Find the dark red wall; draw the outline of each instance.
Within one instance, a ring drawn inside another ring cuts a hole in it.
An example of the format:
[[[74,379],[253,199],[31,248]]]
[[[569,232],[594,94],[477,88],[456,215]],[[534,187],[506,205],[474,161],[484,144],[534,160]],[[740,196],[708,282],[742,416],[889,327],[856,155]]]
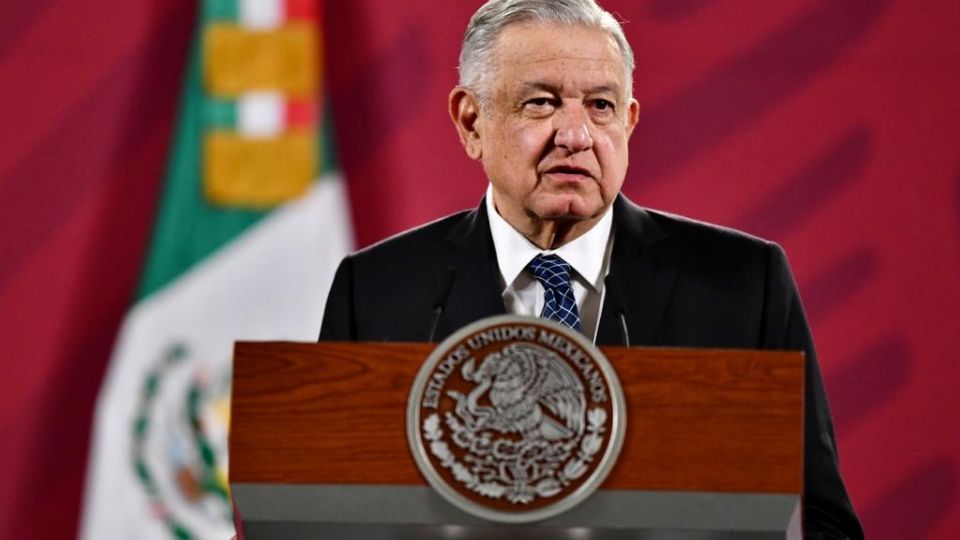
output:
[[[837,423],[843,471],[871,539],[943,538],[960,529],[959,370],[954,350],[960,343],[960,69],[960,3],[901,0],[607,0],[604,5],[620,14],[639,58],[635,88],[644,110],[633,144],[626,193],[642,204],[740,228],[776,240],[787,248],[813,325]],[[187,0],[37,0],[0,3],[0,471],[0,538],[70,538],[74,533],[84,473],[92,407],[115,332],[132,293],[151,221],[195,10]],[[481,169],[465,157],[446,116],[445,98],[456,77],[456,59],[463,28],[479,2],[336,0],[326,6],[327,73],[342,163],[350,188],[358,240],[364,245],[401,229],[476,203],[485,187]]]
[[[132,296],[151,223],[195,13],[195,3],[184,0],[35,0],[27,2],[0,2],[0,472],[0,538],[66,539],[74,537],[86,464],[93,405],[112,348],[114,335]]]

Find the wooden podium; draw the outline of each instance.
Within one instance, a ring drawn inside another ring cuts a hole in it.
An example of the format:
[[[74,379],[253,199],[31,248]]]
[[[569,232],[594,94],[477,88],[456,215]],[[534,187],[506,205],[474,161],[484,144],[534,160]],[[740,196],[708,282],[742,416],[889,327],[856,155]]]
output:
[[[720,538],[800,538],[800,501],[803,455],[803,353],[735,350],[704,350],[601,347],[623,384],[627,407],[627,435],[618,462],[600,489],[578,507],[546,521],[516,526],[494,524],[466,514],[439,497],[422,478],[408,449],[405,424],[408,393],[417,372],[434,345],[401,343],[239,343],[235,345],[230,446],[230,484],[248,539],[433,538],[707,539]]]

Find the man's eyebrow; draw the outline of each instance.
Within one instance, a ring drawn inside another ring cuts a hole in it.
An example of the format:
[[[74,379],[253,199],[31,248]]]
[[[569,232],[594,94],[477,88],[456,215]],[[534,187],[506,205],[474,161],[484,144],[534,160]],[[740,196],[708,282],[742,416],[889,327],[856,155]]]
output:
[[[523,91],[533,91],[538,90],[558,94],[562,92],[564,86],[542,81],[528,81],[521,84]],[[602,84],[588,89],[585,93],[589,95],[602,94],[608,94],[619,95],[620,87],[616,84]]]
[[[540,90],[552,93],[559,93],[562,89],[562,85],[558,85],[541,81],[528,81],[522,83],[522,90],[527,91]]]
[[[604,84],[592,88],[587,91],[587,94],[603,94],[608,93],[610,94],[619,95],[620,89],[617,84]]]

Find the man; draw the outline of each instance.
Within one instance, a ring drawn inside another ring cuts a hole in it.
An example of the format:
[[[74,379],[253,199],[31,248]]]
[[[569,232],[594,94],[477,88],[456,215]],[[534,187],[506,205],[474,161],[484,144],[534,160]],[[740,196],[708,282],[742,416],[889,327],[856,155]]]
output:
[[[639,105],[632,95],[633,55],[618,22],[591,0],[490,0],[470,20],[460,58],[460,84],[449,95],[449,111],[467,155],[481,163],[491,184],[479,208],[445,218],[348,256],[339,267],[329,296],[320,340],[419,341],[443,337],[477,319],[507,312],[552,318],[577,329],[599,344],[784,349],[804,350],[807,354],[806,389],[804,528],[808,538],[859,538],[863,535],[839,475],[831,419],[806,320],[784,255],[779,246],[744,234],[637,207],[620,194],[628,163],[628,140],[639,118]]]

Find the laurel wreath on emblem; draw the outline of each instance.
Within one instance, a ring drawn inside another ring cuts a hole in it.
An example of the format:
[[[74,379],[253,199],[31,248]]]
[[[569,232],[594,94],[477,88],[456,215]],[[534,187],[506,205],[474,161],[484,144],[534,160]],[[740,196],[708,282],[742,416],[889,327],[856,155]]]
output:
[[[464,459],[469,465],[457,460],[449,445],[443,439],[440,416],[436,413],[429,415],[423,422],[423,437],[430,442],[430,451],[453,476],[470,490],[482,496],[494,499],[506,498],[511,503],[526,504],[538,497],[551,497],[582,476],[602,446],[607,414],[602,408],[593,408],[587,414],[587,425],[584,434],[567,441],[551,443],[544,441],[514,441],[504,438],[492,439],[488,432],[477,434],[465,426],[451,413],[446,413],[446,425],[452,430],[452,439],[458,447],[468,451]]]

